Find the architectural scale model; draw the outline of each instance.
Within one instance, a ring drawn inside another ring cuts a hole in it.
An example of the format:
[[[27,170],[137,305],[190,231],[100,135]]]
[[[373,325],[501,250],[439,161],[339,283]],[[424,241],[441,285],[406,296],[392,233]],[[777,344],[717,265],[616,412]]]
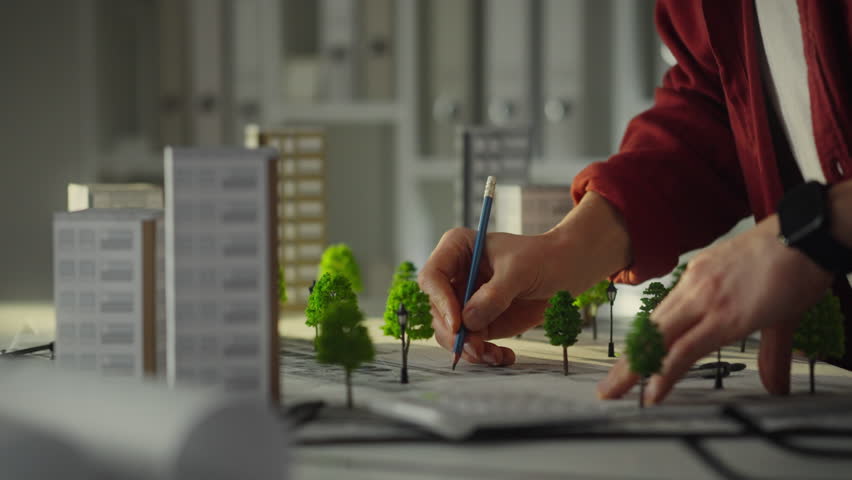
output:
[[[163,283],[162,253],[163,210],[133,209],[89,209],[71,213],[65,212],[56,213],[53,220],[54,252],[54,301],[56,308],[56,361],[59,366],[99,372],[103,376],[113,378],[139,378],[146,375],[162,375],[165,369],[164,344],[165,320],[161,289],[157,287]]]
[[[563,351],[563,375],[568,376],[568,362],[567,347],[575,344],[582,329],[582,321],[580,313],[570,293],[566,291],[558,291],[549,301],[549,305],[544,314],[544,327],[545,333],[552,345],[561,346]]]
[[[408,383],[407,362],[411,340],[430,339],[434,334],[432,323],[431,305],[428,294],[422,291],[416,280],[416,269],[411,261],[405,261],[400,264],[394,274],[386,303],[386,309],[383,317],[384,321],[382,328],[383,333],[401,341],[402,365],[401,383]]]
[[[810,381],[810,393],[815,394],[814,368],[817,360],[824,360],[829,357],[834,358],[841,358],[845,352],[845,346],[844,317],[839,300],[834,294],[828,291],[817,304],[813,305],[803,316],[793,338],[793,348],[801,351],[808,357]]]
[[[229,392],[277,400],[279,392],[278,347],[278,277],[275,186],[276,182],[276,153],[273,149],[209,148],[168,148],[165,152],[166,230],[166,294],[168,337],[168,379],[170,384],[217,385]]]
[[[347,407],[352,408],[353,404],[351,375],[353,371],[364,363],[372,361],[375,356],[375,350],[365,325],[363,313],[359,310],[357,302],[333,302],[324,312],[320,320],[320,334],[316,341],[317,359],[319,363],[339,365],[344,369],[346,390]]]
[[[626,339],[626,353],[628,357],[630,370],[640,376],[639,406],[644,409],[644,394],[647,381],[650,376],[660,371],[666,351],[662,334],[650,318],[650,314],[646,311],[640,311],[636,316]]]
[[[495,225],[495,231],[524,235],[534,235],[544,233],[562,220],[567,213],[572,209],[573,203],[569,188],[565,186],[525,185],[501,184],[496,187],[495,197],[499,199],[495,204],[493,213]]]
[[[284,272],[285,290],[289,292],[287,302],[281,306],[288,311],[301,311],[308,305],[307,289],[317,277],[316,272],[327,241],[326,159],[326,140],[324,130],[315,128],[295,128],[260,130],[256,125],[246,128],[246,147],[253,148],[268,146],[277,149],[279,153],[277,165],[278,184],[276,190],[279,202],[277,224],[279,243],[277,249],[280,264]]]
[[[163,189],[155,185],[142,183],[122,184],[83,184],[69,183],[67,188],[68,202],[68,211],[76,211],[91,208],[139,208],[160,209],[164,207]]]
[[[460,216],[462,225],[469,228],[477,228],[483,199],[482,194],[482,187],[488,176],[495,176],[500,184],[514,184],[523,185],[528,183],[531,158],[532,133],[530,127],[502,127],[468,126],[461,130],[462,171]]]
[[[609,285],[609,280],[602,280],[578,296],[575,300],[575,305],[579,308],[584,326],[592,325],[593,339],[597,340],[597,313],[599,306],[608,301],[607,289]]]

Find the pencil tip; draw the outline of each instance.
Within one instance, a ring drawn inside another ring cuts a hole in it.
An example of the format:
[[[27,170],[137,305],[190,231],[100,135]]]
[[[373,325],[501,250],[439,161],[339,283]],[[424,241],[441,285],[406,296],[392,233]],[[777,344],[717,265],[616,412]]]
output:
[[[454,357],[452,365],[452,370],[455,370],[457,364],[460,358],[460,355],[458,354],[454,354]]]

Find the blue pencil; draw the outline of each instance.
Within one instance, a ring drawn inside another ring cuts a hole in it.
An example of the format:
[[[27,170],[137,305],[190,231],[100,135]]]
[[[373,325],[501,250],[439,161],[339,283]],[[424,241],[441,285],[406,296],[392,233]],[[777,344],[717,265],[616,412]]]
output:
[[[485,188],[482,209],[471,264],[468,280],[462,307],[466,304],[474,292],[481,256],[485,248],[486,236],[494,194],[496,181],[495,177],[489,176],[487,179]],[[462,323],[456,335],[453,351],[454,355],[452,369],[454,370],[461,356],[463,348],[466,331],[464,324]]]

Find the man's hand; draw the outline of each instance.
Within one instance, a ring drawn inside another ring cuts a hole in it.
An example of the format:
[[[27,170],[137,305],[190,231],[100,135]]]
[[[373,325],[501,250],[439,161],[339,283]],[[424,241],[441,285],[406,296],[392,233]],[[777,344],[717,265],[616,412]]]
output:
[[[626,232],[618,215],[604,198],[590,191],[575,208],[552,230],[542,235],[524,236],[501,233],[488,233],[478,275],[478,288],[462,311],[462,301],[468,278],[475,238],[475,231],[460,228],[447,231],[418,275],[421,288],[430,296],[436,340],[446,349],[452,350],[456,333],[463,321],[467,329],[465,348],[461,357],[470,362],[497,365],[511,365],[516,359],[511,349],[495,345],[487,340],[514,336],[541,322],[549,298],[558,290],[567,290],[576,295],[606,276],[629,263],[629,246]]]
[[[762,383],[771,394],[783,394],[789,392],[792,336],[803,313],[816,302],[830,285],[833,277],[799,251],[784,245],[776,238],[779,230],[777,216],[772,215],[751,230],[705,250],[691,261],[677,286],[652,313],[652,318],[658,325],[664,337],[668,352],[660,374],[653,376],[645,393],[645,402],[658,403],[669,393],[675,383],[700,358],[757,330],[761,329],[761,343],[758,361]],[[626,358],[621,358],[597,388],[603,398],[619,398],[636,383],[638,377],[630,372]]]
[[[424,291],[430,295],[436,341],[446,349],[451,350],[462,319],[468,330],[463,358],[471,363],[486,363],[492,365],[509,365],[515,362],[515,356],[511,349],[495,345],[485,340],[516,335],[539,323],[553,287],[542,285],[542,269],[546,261],[543,257],[549,249],[546,238],[539,236],[521,236],[502,233],[487,234],[486,249],[483,253],[477,282],[480,286],[462,312],[461,304],[466,286],[475,237],[474,230],[458,228],[449,231],[444,235],[427,263],[420,272],[419,281]]]

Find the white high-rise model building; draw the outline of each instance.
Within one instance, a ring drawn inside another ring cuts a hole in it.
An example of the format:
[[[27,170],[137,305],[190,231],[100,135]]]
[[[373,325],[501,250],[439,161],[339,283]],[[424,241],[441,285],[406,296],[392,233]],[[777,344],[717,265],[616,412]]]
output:
[[[168,381],[173,384],[217,385],[230,392],[277,399],[279,379],[278,360],[278,276],[276,216],[276,152],[272,149],[210,148],[169,148],[165,152],[167,357]]]
[[[165,371],[164,338],[165,322],[161,286],[164,274],[161,261],[163,210],[129,209],[90,209],[71,213],[59,212],[54,215],[54,296],[56,312],[56,361],[59,366],[97,371],[106,377],[126,377],[135,378]]]

